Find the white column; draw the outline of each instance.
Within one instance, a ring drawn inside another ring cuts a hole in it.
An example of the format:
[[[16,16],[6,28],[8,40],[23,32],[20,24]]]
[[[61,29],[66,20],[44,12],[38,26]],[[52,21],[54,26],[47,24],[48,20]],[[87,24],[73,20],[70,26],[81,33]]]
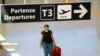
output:
[[[48,2],[48,0],[44,0],[44,3],[47,4]]]
[[[22,0],[24,1],[24,4],[26,4],[26,0]]]

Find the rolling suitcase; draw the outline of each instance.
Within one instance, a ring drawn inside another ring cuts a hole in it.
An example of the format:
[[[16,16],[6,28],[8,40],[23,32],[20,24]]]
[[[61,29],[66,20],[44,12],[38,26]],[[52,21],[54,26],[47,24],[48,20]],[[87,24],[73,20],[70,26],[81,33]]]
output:
[[[53,48],[53,52],[52,56],[61,56],[61,48],[57,46],[54,46]]]

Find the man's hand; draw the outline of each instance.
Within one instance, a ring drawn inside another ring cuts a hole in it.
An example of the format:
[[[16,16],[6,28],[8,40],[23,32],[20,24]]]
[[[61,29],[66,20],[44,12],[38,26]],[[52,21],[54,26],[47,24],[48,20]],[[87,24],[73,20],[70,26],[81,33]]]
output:
[[[42,43],[43,35],[44,34],[41,34],[40,41],[40,48],[42,48],[42,45],[43,41]]]
[[[40,44],[40,48],[42,48],[42,44]]]
[[[53,47],[56,46],[56,43],[53,43]]]

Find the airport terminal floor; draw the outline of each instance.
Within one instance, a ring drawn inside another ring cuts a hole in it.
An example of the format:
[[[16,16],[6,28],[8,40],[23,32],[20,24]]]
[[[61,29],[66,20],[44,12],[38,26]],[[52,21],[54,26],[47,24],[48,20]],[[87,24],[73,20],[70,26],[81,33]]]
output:
[[[100,0],[0,0],[0,56],[100,56]]]

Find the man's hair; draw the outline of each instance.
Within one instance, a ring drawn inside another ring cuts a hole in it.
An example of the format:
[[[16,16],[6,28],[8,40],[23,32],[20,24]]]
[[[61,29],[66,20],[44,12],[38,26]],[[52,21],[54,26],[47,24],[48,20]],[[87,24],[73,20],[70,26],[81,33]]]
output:
[[[44,28],[47,27],[49,28],[49,26],[50,25],[46,24],[45,23]]]

